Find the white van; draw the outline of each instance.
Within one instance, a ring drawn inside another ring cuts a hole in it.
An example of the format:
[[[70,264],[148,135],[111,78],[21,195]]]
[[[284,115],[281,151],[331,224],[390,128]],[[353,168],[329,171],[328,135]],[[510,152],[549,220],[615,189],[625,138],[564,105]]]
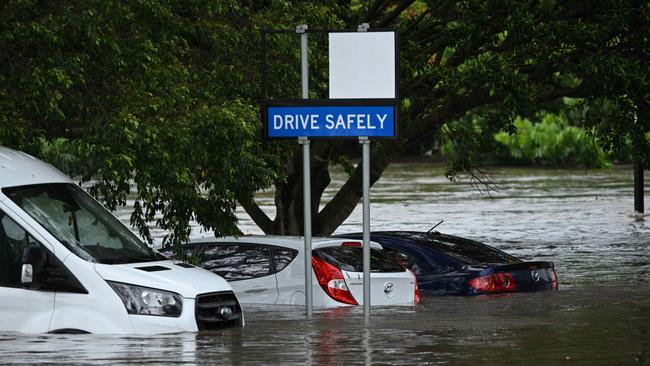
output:
[[[187,264],[172,262],[144,243],[108,211],[57,169],[22,152],[0,146],[0,331],[71,333],[144,334],[220,329],[226,327],[243,325],[243,313],[231,286],[216,274]]]

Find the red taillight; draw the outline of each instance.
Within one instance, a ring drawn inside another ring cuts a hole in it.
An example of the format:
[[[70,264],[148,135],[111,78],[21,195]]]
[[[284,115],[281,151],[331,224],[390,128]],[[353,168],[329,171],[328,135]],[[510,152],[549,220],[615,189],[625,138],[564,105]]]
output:
[[[338,268],[323,260],[314,256],[312,259],[312,266],[318,282],[322,289],[334,300],[348,304],[357,305],[358,304],[350,292],[344,280],[342,273]]]
[[[513,292],[517,290],[517,286],[513,276],[509,273],[497,273],[488,275],[475,278],[469,281],[469,285],[477,291],[483,293]]]
[[[421,298],[420,293],[419,284],[418,286],[417,278],[414,272],[409,270],[409,271],[413,277],[414,281],[414,304],[416,304],[420,303]]]
[[[341,246],[346,247],[362,247],[362,243],[360,242],[343,242],[341,245]]]
[[[558,283],[558,281],[556,273],[553,268],[548,270],[550,276],[551,284],[551,288],[556,290],[559,288]]]

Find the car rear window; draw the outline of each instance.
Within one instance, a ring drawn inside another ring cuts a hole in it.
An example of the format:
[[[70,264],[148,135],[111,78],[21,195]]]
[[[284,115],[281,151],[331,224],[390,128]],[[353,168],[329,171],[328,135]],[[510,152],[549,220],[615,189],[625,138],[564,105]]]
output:
[[[490,246],[471,240],[442,234],[414,233],[403,234],[406,238],[419,244],[430,248],[454,258],[465,264],[472,265],[477,265],[491,263],[507,263],[520,262],[517,258]]]
[[[329,263],[334,265],[342,270],[353,272],[363,272],[363,252],[361,247],[327,247],[314,250],[315,255]],[[376,249],[371,249],[371,272],[402,272],[406,270],[399,264],[395,258],[382,250]]]

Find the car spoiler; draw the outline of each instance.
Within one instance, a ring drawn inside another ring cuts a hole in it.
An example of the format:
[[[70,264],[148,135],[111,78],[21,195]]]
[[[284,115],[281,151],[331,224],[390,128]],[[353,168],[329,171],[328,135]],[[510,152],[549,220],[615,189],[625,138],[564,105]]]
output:
[[[343,243],[349,243],[353,242],[358,243],[362,246],[363,240],[357,239],[335,238],[331,238],[331,240],[314,242],[312,244],[312,249],[319,249],[329,247],[337,247],[342,246]],[[370,248],[376,249],[383,250],[383,247],[378,243],[370,240]]]
[[[529,270],[550,269],[554,269],[554,265],[553,262],[545,261],[531,261],[529,262],[519,262],[508,264],[497,265],[493,267],[495,271],[506,271]]]

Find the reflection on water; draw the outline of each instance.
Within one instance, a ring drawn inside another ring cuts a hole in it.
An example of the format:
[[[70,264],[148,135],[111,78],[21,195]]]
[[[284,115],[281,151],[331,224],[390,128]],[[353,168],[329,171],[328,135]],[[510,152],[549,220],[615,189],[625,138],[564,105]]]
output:
[[[487,297],[451,297],[429,298],[416,308],[374,308],[371,320],[366,324],[362,310],[350,308],[316,312],[312,321],[305,320],[301,307],[247,307],[247,327],[203,334],[186,333],[151,337],[119,337],[84,335],[60,335],[32,336],[5,334],[0,337],[3,362],[28,364],[42,362],[66,364],[80,361],[90,364],[238,364],[280,363],[285,364],[409,364],[420,363],[462,365],[480,363],[486,365],[519,365],[530,362],[556,364],[567,361],[587,365],[642,364],[650,362],[650,290],[623,290],[610,287],[598,287],[541,294],[521,294]]]
[[[398,164],[391,167],[372,192],[372,226],[376,228],[425,230],[442,219],[441,231],[482,240],[525,259],[543,259],[555,262],[560,281],[560,291],[555,293],[516,294],[501,296],[424,298],[422,304],[413,308],[374,308],[370,321],[366,323],[361,309],[349,308],[316,311],[313,320],[305,320],[303,307],[246,307],[247,328],[200,334],[187,333],[149,337],[119,337],[88,335],[44,335],[0,334],[0,363],[169,364],[377,364],[518,365],[525,364],[650,364],[650,228],[648,222],[628,216],[633,206],[631,169],[621,168],[600,171],[499,169],[491,177],[502,190],[492,193],[493,198],[480,194],[466,182],[451,184],[443,178],[441,168],[425,164]],[[337,232],[359,231],[361,227],[360,207]],[[244,232],[259,232],[242,211],[239,215]],[[272,214],[273,197],[267,194],[260,197],[263,209]],[[334,175],[334,189],[343,183],[343,174]],[[122,219],[128,220],[129,211],[117,212]],[[194,237],[207,235],[196,228]],[[325,193],[328,198],[335,192],[331,189]]]

